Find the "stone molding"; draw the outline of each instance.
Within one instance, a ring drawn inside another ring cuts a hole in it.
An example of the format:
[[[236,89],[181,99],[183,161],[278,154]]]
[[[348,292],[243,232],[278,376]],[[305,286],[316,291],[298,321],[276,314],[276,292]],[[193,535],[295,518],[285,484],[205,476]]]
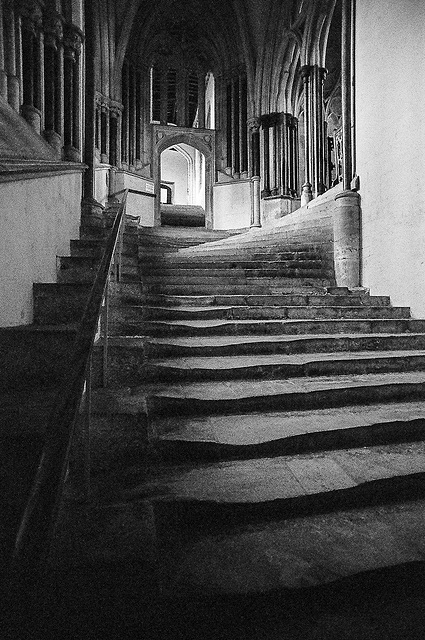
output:
[[[83,173],[87,168],[86,164],[70,162],[55,162],[36,160],[38,161],[21,161],[2,159],[0,162],[0,183],[20,180],[24,180],[42,177],[47,177],[57,175],[73,173]]]

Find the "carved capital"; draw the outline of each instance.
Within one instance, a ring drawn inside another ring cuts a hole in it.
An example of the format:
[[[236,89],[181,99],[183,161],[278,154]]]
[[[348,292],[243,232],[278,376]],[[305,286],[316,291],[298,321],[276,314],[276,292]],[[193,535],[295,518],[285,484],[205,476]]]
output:
[[[74,25],[65,25],[64,28],[63,42],[64,46],[64,53],[67,58],[74,60],[80,55],[81,51],[82,43],[83,39],[83,35],[79,28]]]
[[[248,118],[247,125],[248,127],[252,134],[258,132],[261,126],[261,121],[259,117],[254,117],[249,119]]]
[[[45,38],[45,45],[56,48],[57,46],[57,42],[63,38],[63,20],[61,16],[58,12],[50,13],[45,16],[43,22]]]
[[[30,31],[35,37],[42,27],[42,4],[37,0],[21,0],[19,10],[22,22],[22,28],[27,31]]]

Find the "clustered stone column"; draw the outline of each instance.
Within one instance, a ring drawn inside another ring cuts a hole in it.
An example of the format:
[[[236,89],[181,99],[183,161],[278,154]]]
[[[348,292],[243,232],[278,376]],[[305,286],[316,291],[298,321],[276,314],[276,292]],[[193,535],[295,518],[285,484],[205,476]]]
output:
[[[251,182],[252,186],[251,190],[252,198],[251,227],[261,227],[261,213],[260,202],[261,198],[260,175],[260,131],[261,123],[260,118],[252,118],[248,120],[248,126],[251,138]]]
[[[65,25],[64,32],[64,143],[65,158],[77,162],[81,160],[80,155],[80,62],[82,39],[83,35],[79,29],[73,25]]]
[[[120,166],[120,156],[119,152],[120,147],[121,125],[121,118],[123,110],[123,105],[105,96],[96,91],[95,100],[96,104],[95,115],[95,142],[96,156],[99,162],[116,167]]]
[[[241,72],[225,81],[225,99],[222,104],[224,112],[222,115],[222,121],[226,126],[226,173],[237,179],[248,177],[248,136],[247,113],[247,80],[245,72]]]
[[[303,188],[304,193],[312,191],[312,196],[316,197],[324,192],[326,147],[325,140],[325,124],[323,94],[323,84],[326,73],[325,69],[316,65],[305,65],[301,70],[304,86],[304,118],[305,140],[305,184]]]
[[[140,167],[142,163],[142,153],[143,151],[142,140],[144,109],[144,100],[142,78],[144,72],[130,61],[126,59],[123,64],[122,77],[122,105],[120,105],[119,113],[116,112],[118,119],[117,123],[121,123],[121,126],[117,128],[117,139],[120,138],[120,144],[117,143],[117,153],[120,148],[120,156],[117,160],[119,164],[123,165],[127,170],[134,170]]]
[[[289,113],[273,113],[261,117],[261,129],[263,160],[263,184],[262,197],[279,196],[297,197],[299,190],[298,129],[298,120]]]
[[[45,100],[44,123],[44,135],[46,139],[56,151],[59,158],[61,156],[62,146],[63,120],[64,105],[63,98],[64,85],[63,64],[63,21],[61,16],[57,13],[47,15],[44,21],[44,56],[45,78]]]
[[[38,2],[27,1],[22,4],[20,16],[21,34],[22,78],[22,98],[21,113],[30,125],[40,134],[42,127],[43,109],[42,111],[44,82],[43,72],[44,62],[42,58],[43,45],[42,28],[42,8]]]
[[[41,0],[20,0],[20,2],[1,3],[0,10],[0,95],[6,99],[12,108],[19,112],[38,134],[42,134],[55,151],[57,158],[81,162],[81,110],[82,106],[81,55],[83,34],[77,26],[66,22],[60,12],[45,9],[45,3]]]

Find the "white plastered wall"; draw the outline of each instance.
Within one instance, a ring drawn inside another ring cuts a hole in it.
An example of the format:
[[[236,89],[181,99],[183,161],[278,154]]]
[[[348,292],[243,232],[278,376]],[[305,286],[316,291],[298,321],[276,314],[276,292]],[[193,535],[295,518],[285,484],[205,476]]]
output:
[[[251,180],[244,180],[242,181],[223,183],[215,183],[213,189],[213,229],[228,229],[249,228],[251,220]]]
[[[78,239],[81,214],[81,172],[0,183],[0,267],[1,271],[0,288],[0,326],[17,326],[31,323],[33,316],[33,302],[32,291],[34,282],[56,282],[56,256],[70,254],[70,239]]]
[[[361,181],[363,264],[363,285],[371,288],[372,294],[390,294],[393,304],[410,306],[415,317],[425,317],[425,90],[425,2],[418,0],[356,0],[356,101],[357,171]]]

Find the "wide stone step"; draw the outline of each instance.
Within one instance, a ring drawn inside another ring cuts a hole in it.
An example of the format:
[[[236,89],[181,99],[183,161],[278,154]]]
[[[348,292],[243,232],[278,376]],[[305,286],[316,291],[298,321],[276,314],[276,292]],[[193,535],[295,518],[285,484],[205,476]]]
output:
[[[146,321],[133,323],[129,322],[126,326],[129,334],[164,336],[183,336],[276,335],[313,334],[396,333],[410,332],[415,333],[425,333],[425,320],[401,319],[349,319],[334,320],[320,319],[318,320],[203,320]]]
[[[155,256],[151,253],[148,255],[142,247],[139,252],[139,261],[145,268],[160,266],[172,268],[204,268],[227,269],[236,267],[239,268],[270,268],[277,267],[281,265],[288,266],[295,266],[299,263],[312,263],[320,266],[322,262],[320,255],[313,253],[293,253],[281,254],[280,259],[274,259],[274,256],[263,259],[242,259],[237,257],[233,260],[227,260],[206,256],[199,258],[183,257],[178,253],[163,254]]]
[[[323,318],[327,319],[378,318],[410,318],[410,309],[406,307],[363,306],[357,307],[352,306],[342,307],[308,306],[304,307],[300,306],[257,306],[251,307],[247,306],[231,307],[223,306],[209,307],[150,307],[128,309],[129,316],[136,320],[138,316],[153,319],[240,319],[316,319]]]
[[[142,281],[145,286],[164,286],[164,279],[167,286],[174,285],[178,286],[185,285],[192,285],[196,287],[199,285],[208,285],[213,288],[221,285],[228,286],[239,286],[248,285],[270,287],[287,287],[294,286],[307,288],[312,287],[326,287],[331,285],[330,281],[319,274],[310,277],[303,275],[288,274],[288,276],[265,277],[259,276],[246,276],[237,274],[231,277],[217,274],[217,276],[188,275],[182,276],[170,276],[165,279],[160,275],[143,276]]]
[[[216,281],[208,284],[181,283],[181,282],[170,284],[168,281],[155,284],[143,284],[143,291],[148,295],[163,295],[184,296],[188,295],[193,296],[202,295],[217,296],[224,295],[241,296],[278,295],[298,294],[300,295],[319,294],[324,293],[329,283],[324,284],[315,282],[307,285],[300,279],[288,280],[285,284],[279,284],[275,281],[271,282],[266,280],[255,284],[252,280],[242,283],[223,284]]]
[[[320,376],[308,378],[290,378],[283,380],[268,380],[266,385],[263,380],[208,381],[171,383],[146,383],[141,386],[128,385],[118,389],[98,390],[93,396],[93,410],[97,413],[105,413],[118,410],[124,414],[129,413],[134,414],[149,409],[150,416],[179,415],[237,414],[250,412],[302,410],[358,404],[372,404],[413,400],[421,400],[425,398],[425,372],[414,372],[405,372],[361,375]]]
[[[377,334],[346,334],[283,336],[235,336],[179,337],[149,338],[145,347],[148,355],[155,358],[176,356],[183,357],[194,357],[229,356],[285,353],[283,354],[336,352],[347,351],[385,351],[394,350],[425,349],[425,333]]]
[[[155,446],[169,461],[243,459],[294,454],[337,448],[363,447],[392,442],[423,439],[425,424],[425,401],[412,402],[353,406],[301,411],[271,412],[262,412],[260,426],[258,413],[237,415],[185,416],[168,416],[154,419],[152,429],[156,437]]]
[[[262,272],[274,274],[279,271],[283,271],[295,269],[302,270],[314,270],[323,268],[321,260],[299,259],[292,260],[270,261],[253,261],[235,262],[237,261],[215,262],[202,261],[196,262],[190,262],[166,260],[148,261],[141,260],[140,265],[142,273],[147,274],[154,272],[158,272],[166,276],[182,273],[183,275],[189,270],[196,275],[209,272],[213,275],[217,272],[222,272],[226,274],[233,272],[240,274],[244,273],[248,275],[258,274]]]
[[[235,283],[249,281],[256,279],[269,279],[272,281],[286,279],[301,278],[322,279],[326,278],[328,274],[321,268],[307,268],[288,268],[251,270],[249,269],[181,269],[154,269],[147,272],[142,270],[141,273],[142,280],[147,283],[163,281],[168,283],[179,282],[207,283],[216,280],[221,283],[225,284],[235,282]]]
[[[197,531],[212,533],[240,523],[261,522],[333,511],[342,508],[348,508],[425,496],[425,442],[414,442],[335,450],[331,451],[223,462],[195,466],[161,466],[146,480],[124,492],[126,499],[151,499],[156,517],[158,534],[163,536],[178,535],[182,529],[194,538]]]
[[[179,358],[149,361],[146,366],[145,376],[147,380],[202,380],[267,379],[290,378],[308,376],[343,375],[425,370],[425,351],[403,351],[377,352],[352,352],[317,354],[295,354],[257,355]]]
[[[329,294],[315,295],[246,295],[212,295],[194,296],[150,295],[146,297],[146,304],[150,306],[169,307],[176,307],[195,306],[199,307],[220,306],[286,306],[312,306],[316,307],[320,306],[331,307],[340,306],[344,307],[351,306],[390,306],[390,300],[389,296],[371,296],[367,293],[348,293],[344,295],[333,295]]]
[[[189,531],[183,539],[176,534],[174,540],[168,535],[166,544],[161,545],[162,594],[173,602],[179,593],[177,621],[181,616],[181,602],[201,600],[208,611],[214,606],[213,614],[219,621],[223,615],[223,597],[232,604],[227,611],[228,624],[224,623],[224,635],[236,616],[248,638],[257,622],[259,610],[264,616],[264,606],[270,616],[266,629],[267,637],[276,637],[276,628],[282,628],[282,638],[342,638],[347,630],[347,621],[354,634],[346,637],[371,638],[371,628],[375,638],[404,638],[406,634],[406,608],[402,603],[412,584],[420,585],[423,580],[423,565],[425,558],[425,544],[423,534],[424,499],[407,499],[403,505],[397,502],[353,508],[343,507],[338,512],[246,524],[226,528],[224,534],[215,528],[189,538]],[[298,625],[311,603],[324,602],[342,602],[342,606],[332,618],[327,610],[318,623],[313,604],[312,622]],[[305,594],[306,598],[289,628],[297,630],[287,636],[286,616],[281,622],[283,600],[287,603],[292,591],[296,603]],[[411,637],[419,638],[421,632],[418,628]],[[353,612],[353,601],[362,605]],[[375,611],[382,612],[377,623]],[[415,615],[420,615],[420,609],[414,607]],[[247,603],[253,613],[247,615]],[[371,609],[370,594],[374,594]],[[412,611],[412,599],[407,610]],[[354,629],[362,629],[359,636]],[[260,626],[264,630],[264,617]],[[332,636],[328,635],[332,624]]]

